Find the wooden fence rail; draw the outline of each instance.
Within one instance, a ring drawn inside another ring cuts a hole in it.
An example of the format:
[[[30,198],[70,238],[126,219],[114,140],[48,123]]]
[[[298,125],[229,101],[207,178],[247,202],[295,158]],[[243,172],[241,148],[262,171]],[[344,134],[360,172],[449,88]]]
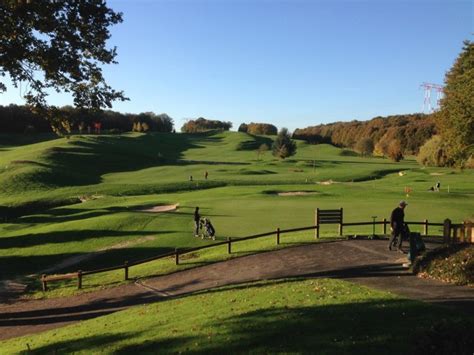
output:
[[[79,271],[71,273],[59,275],[47,275],[43,274],[40,279],[43,291],[48,291],[48,282],[52,282],[73,279],[77,278],[78,289],[82,288],[82,280],[83,276],[123,269],[124,271],[124,279],[128,280],[130,267],[161,259],[174,257],[176,265],[179,265],[179,260],[180,256],[205,249],[226,245],[228,254],[232,254],[232,244],[235,243],[269,236],[276,235],[276,245],[280,244],[281,235],[285,233],[291,233],[308,230],[320,230],[318,225],[294,228],[290,229],[282,230],[278,228],[274,231],[247,236],[239,238],[229,238],[224,241],[198,247],[183,249],[176,248],[174,251],[143,259],[134,261],[126,261],[121,265],[86,271]],[[428,236],[428,226],[439,226],[444,227],[444,241],[447,243],[455,240],[456,235],[456,231],[460,229],[463,224],[453,224],[448,219],[443,223],[433,223],[426,220],[422,222],[405,222],[409,225],[422,225],[424,229],[424,235]],[[386,235],[387,227],[390,222],[383,218],[383,221],[358,222],[340,223],[341,227],[346,226],[383,225],[383,235]]]

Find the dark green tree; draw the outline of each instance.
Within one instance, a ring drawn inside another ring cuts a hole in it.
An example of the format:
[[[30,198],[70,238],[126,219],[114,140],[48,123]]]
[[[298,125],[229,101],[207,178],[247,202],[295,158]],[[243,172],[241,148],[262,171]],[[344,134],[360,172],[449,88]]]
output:
[[[287,128],[282,128],[278,134],[272,146],[272,154],[277,157],[284,159],[295,154],[297,149],[296,144],[291,138]]]
[[[246,133],[248,130],[248,125],[244,123],[243,123],[241,124],[240,124],[238,128],[238,132],[241,132]]]
[[[456,60],[453,66],[446,75],[445,80],[444,97],[441,101],[441,106],[440,111],[436,113],[435,118],[438,133],[445,145],[448,162],[456,166],[462,167],[473,154],[474,136],[474,42],[469,41],[465,41],[462,51]]]
[[[106,49],[106,42],[110,37],[109,26],[122,22],[122,15],[107,7],[105,1],[84,0],[39,1],[35,0],[5,0],[0,3],[0,76],[4,77],[8,74],[14,87],[18,87],[19,83],[26,83],[28,87],[25,97],[27,103],[32,110],[48,120],[57,133],[69,132],[71,125],[69,118],[61,113],[56,107],[48,106],[46,98],[49,90],[71,93],[75,106],[88,110],[99,110],[106,107],[110,108],[114,100],[127,100],[121,91],[116,91],[107,84],[102,74],[101,65],[115,63],[116,48]],[[5,82],[0,82],[0,93],[6,90]]]
[[[420,148],[419,153],[416,158],[419,163],[426,166],[440,166],[449,165],[449,163],[445,151],[445,144],[439,135],[435,135],[429,140]]]

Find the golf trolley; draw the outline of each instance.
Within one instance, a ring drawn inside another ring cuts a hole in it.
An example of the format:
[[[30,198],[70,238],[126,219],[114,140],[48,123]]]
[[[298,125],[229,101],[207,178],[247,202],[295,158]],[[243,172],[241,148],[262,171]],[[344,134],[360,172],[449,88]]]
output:
[[[209,218],[200,218],[199,223],[199,237],[200,235],[202,239],[210,239],[215,240],[215,229],[212,224]]]

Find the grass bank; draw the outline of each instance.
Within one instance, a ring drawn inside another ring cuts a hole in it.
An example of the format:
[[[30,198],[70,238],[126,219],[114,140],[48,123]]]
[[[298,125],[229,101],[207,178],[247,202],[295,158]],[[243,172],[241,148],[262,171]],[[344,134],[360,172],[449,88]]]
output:
[[[328,354],[342,353],[361,354],[377,354],[424,353],[431,352],[430,345],[437,344],[436,353],[461,353],[472,348],[471,328],[465,329],[467,336],[456,334],[456,339],[447,335],[441,341],[433,325],[442,324],[449,326],[467,320],[445,309],[424,303],[400,298],[386,292],[376,291],[344,281],[319,279],[260,282],[212,290],[180,298],[132,308],[127,310],[55,330],[5,341],[0,344],[3,354],[26,352],[28,345],[34,354],[51,353],[72,353],[87,354],[99,352],[107,354],[150,353],[162,352],[167,353],[191,352],[196,353],[248,352],[259,353],[292,352]],[[468,327],[473,323],[462,323]]]

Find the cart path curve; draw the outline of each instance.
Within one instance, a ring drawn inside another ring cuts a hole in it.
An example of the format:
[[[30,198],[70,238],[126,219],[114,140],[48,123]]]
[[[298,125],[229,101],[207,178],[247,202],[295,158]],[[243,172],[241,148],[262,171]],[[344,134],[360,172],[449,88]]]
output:
[[[386,240],[346,240],[300,245],[263,253],[245,256],[152,278],[138,280],[125,285],[64,298],[59,298],[40,300],[20,300],[11,304],[0,304],[0,340],[39,332],[107,314],[136,305],[148,303],[222,286],[261,280],[291,277],[318,277],[343,279],[394,293],[409,298],[432,302],[454,307],[456,311],[468,312],[474,315],[474,288],[451,285],[432,280],[422,279],[415,276],[401,266],[406,260],[406,255],[388,251]],[[189,263],[193,261],[183,261]]]

